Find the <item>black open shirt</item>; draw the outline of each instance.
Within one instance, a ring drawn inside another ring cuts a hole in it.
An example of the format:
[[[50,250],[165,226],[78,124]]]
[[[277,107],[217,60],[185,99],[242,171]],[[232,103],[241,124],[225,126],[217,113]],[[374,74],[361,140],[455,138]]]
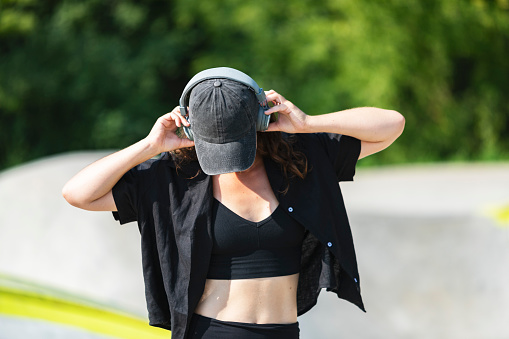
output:
[[[137,221],[140,232],[145,292],[150,325],[172,330],[172,339],[182,339],[186,337],[190,319],[203,293],[212,246],[211,231],[211,214],[213,193],[211,177],[201,172],[196,176],[199,166],[196,162],[177,170],[170,154],[166,153],[161,158],[148,160],[127,172],[113,188],[113,195],[118,210],[113,216],[122,224]],[[335,134],[318,133],[314,134],[296,134],[295,149],[304,152],[308,160],[309,172],[305,179],[293,179],[286,194],[281,193],[287,185],[279,165],[266,158],[264,162],[269,181],[282,209],[306,228],[306,235],[302,245],[302,255],[297,296],[298,315],[304,314],[316,304],[320,290],[324,288],[364,309],[360,293],[358,269],[349,223],[338,181],[353,181],[356,163],[360,152],[360,141],[354,138]]]

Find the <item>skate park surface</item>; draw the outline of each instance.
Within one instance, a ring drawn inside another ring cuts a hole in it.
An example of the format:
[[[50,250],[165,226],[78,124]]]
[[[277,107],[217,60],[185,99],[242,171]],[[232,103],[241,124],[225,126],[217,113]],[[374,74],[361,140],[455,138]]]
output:
[[[357,254],[363,298],[367,313],[329,292],[322,291],[316,306],[298,319],[302,338],[411,338],[484,339],[509,338],[509,163],[485,163],[481,164],[443,164],[392,166],[373,168],[358,168],[354,182],[340,183],[348,212]],[[0,339],[37,338],[169,338],[169,332],[147,326],[138,228],[135,223],[120,226],[108,212],[89,212],[76,209],[65,202],[60,193],[65,182],[83,167],[109,152],[76,152],[45,158],[0,172]]]

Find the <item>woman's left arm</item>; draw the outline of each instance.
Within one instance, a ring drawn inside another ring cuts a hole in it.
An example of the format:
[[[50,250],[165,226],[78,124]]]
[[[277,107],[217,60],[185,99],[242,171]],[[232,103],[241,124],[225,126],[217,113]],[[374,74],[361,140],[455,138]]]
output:
[[[308,116],[292,103],[273,90],[266,92],[268,102],[272,102],[276,105],[265,112],[268,114],[278,112],[279,116],[278,120],[270,124],[267,131],[282,131],[290,133],[316,133],[321,132],[341,134],[351,136],[361,140],[361,150],[359,159],[380,151],[388,147],[400,136],[403,131],[405,123],[404,117],[396,111],[377,108],[367,107],[355,108],[322,115],[312,116]]]

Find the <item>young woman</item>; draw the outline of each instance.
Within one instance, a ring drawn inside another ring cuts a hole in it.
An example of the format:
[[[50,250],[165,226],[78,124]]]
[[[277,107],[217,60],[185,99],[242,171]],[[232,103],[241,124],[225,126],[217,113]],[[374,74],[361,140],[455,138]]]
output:
[[[64,186],[63,195],[70,204],[87,210],[114,211],[114,217],[122,223],[137,221],[141,234],[143,265],[150,324],[172,330],[172,338],[299,338],[297,317],[315,306],[321,288],[326,288],[363,309],[355,253],[349,225],[338,182],[353,179],[357,160],[387,148],[404,130],[404,118],[398,112],[375,108],[358,108],[310,117],[274,90],[265,92],[266,100],[275,106],[263,112],[268,116],[277,112],[278,120],[273,118],[266,131],[256,132],[260,101],[246,83],[218,76],[194,83],[188,96],[190,123],[181,113],[186,113],[186,107],[177,108],[159,118],[146,138],[83,169]],[[178,136],[179,127],[191,128],[194,141]]]

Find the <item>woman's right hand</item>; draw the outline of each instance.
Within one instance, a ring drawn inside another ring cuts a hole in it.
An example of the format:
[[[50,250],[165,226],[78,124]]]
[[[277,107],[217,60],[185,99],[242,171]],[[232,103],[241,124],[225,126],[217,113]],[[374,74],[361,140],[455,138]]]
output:
[[[184,126],[189,126],[189,122],[180,114],[179,105],[170,112],[158,118],[151,131],[145,139],[157,153],[160,153],[177,149],[194,146],[194,142],[186,138],[180,138],[176,133],[178,127]]]
[[[116,207],[112,192],[112,188],[129,169],[163,152],[195,145],[188,139],[182,139],[176,134],[177,128],[183,125],[189,126],[188,122],[180,114],[177,107],[159,118],[146,138],[124,149],[109,155],[93,163],[82,170],[67,182],[62,191],[64,198],[72,205],[86,210],[105,211],[115,211]]]

